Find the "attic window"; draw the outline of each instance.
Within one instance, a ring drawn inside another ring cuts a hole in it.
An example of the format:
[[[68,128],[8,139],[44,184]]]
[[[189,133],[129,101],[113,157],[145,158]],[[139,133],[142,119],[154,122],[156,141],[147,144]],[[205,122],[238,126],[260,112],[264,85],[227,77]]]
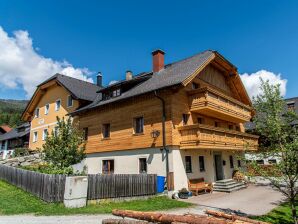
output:
[[[39,108],[36,108],[35,111],[35,117],[38,118],[39,116]]]
[[[56,99],[55,107],[55,111],[59,111],[61,106],[61,101],[59,98],[57,101]]]
[[[115,97],[122,95],[121,94],[121,93],[120,89],[117,89],[113,91],[112,96]]]
[[[289,103],[287,103],[288,110],[291,111],[295,111],[295,103],[293,102]]]
[[[67,105],[68,107],[72,107],[73,105],[73,99],[71,95],[70,94],[67,98]]]
[[[201,86],[197,83],[193,82],[192,85],[192,89],[197,89]]]

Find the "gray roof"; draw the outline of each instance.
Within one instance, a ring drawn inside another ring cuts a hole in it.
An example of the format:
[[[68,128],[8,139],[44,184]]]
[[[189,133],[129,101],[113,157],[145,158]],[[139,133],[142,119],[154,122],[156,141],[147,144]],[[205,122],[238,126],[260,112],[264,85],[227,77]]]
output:
[[[29,123],[25,123],[21,125],[16,128],[11,130],[11,131],[6,133],[2,135],[0,135],[0,141],[8,140],[13,139],[19,138],[24,136],[30,133],[30,125]],[[21,128],[25,130],[22,131],[18,130]]]
[[[295,97],[291,98],[285,99],[286,104],[293,103],[294,103],[295,111],[298,115],[298,97]],[[246,130],[254,130],[256,127],[255,123],[253,122],[246,122],[244,125]],[[298,125],[298,121],[294,121],[293,123],[294,125]]]
[[[102,88],[92,83],[84,81],[81,80],[57,73],[42,83],[38,85],[38,87],[52,80],[56,79],[58,83],[59,83],[65,87],[72,95],[75,99],[79,99],[88,101],[92,101],[94,100],[96,96],[96,92]]]
[[[114,102],[118,101],[146,93],[152,92],[152,91],[180,84],[187,78],[191,75],[211,57],[214,53],[214,51],[208,50],[201,53],[197,54],[193,56],[177,62],[166,65],[165,68],[158,72],[153,74],[150,79],[147,80],[120,95],[119,97],[112,98],[107,100],[103,100],[99,97],[92,103],[87,106],[80,109],[71,114],[74,114],[88,110],[104,105]],[[149,74],[153,72],[149,72],[145,74]]]

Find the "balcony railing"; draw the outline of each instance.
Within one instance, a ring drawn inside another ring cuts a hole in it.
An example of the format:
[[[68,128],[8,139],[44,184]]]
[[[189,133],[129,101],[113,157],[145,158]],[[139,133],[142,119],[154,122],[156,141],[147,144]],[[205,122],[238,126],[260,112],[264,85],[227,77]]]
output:
[[[218,91],[210,87],[205,87],[195,90],[189,91],[190,106],[190,110],[194,112],[198,112],[203,114],[225,120],[232,121],[237,123],[240,122],[240,123],[249,121],[251,118],[251,113],[252,109],[250,106],[246,105],[241,102]]]
[[[239,150],[257,150],[258,146],[258,136],[232,130],[205,125],[199,124],[189,125],[177,127],[181,135],[180,148],[183,149],[199,148],[204,149],[216,149]]]

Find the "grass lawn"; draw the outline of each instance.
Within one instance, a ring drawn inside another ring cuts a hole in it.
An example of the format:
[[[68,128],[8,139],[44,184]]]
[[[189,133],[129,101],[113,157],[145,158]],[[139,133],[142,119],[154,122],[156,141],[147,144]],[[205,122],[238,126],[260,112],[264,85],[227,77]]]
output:
[[[262,221],[268,222],[274,224],[292,224],[294,223],[291,217],[291,209],[289,203],[283,203],[275,209],[263,216],[257,217],[252,217],[255,219]],[[298,201],[296,201],[296,208],[298,208]]]
[[[46,203],[34,196],[28,193],[5,182],[0,181],[0,215],[30,214],[41,215],[60,215],[83,214],[95,214],[110,213],[114,209],[123,209],[143,211],[153,211],[166,210],[176,208],[183,208],[192,206],[192,204],[169,199],[169,198],[162,196],[157,197],[153,197],[147,200],[138,200],[126,202],[116,202],[104,203],[96,205],[90,205],[84,208],[72,209],[65,208],[62,203]]]

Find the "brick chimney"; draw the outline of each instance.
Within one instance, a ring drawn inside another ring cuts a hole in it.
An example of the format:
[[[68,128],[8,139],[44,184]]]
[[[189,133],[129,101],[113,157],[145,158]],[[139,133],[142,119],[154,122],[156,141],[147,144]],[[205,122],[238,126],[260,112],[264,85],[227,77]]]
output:
[[[130,80],[134,77],[133,76],[132,72],[128,70],[127,72],[126,70],[126,80]]]
[[[158,72],[164,68],[164,56],[165,52],[159,49],[156,50],[152,52],[153,60],[153,72]]]

